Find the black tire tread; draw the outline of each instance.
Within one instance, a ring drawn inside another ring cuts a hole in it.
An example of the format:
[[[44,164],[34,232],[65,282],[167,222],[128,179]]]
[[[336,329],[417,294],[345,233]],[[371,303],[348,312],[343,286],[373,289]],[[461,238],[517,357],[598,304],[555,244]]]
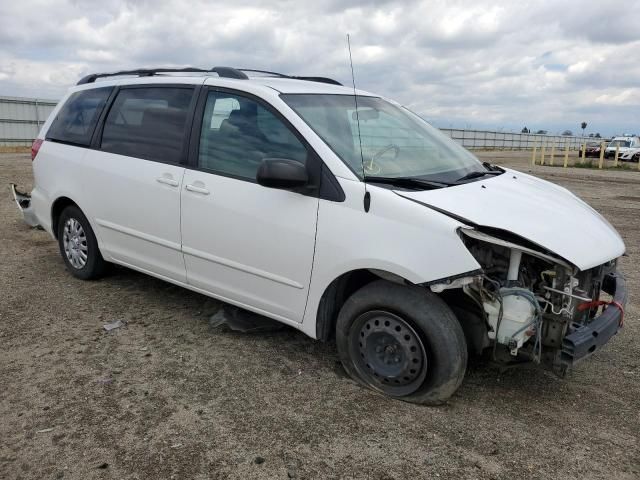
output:
[[[430,364],[428,374],[424,384],[415,392],[410,395],[396,398],[418,404],[438,405],[446,402],[462,383],[466,370],[468,355],[463,329],[455,315],[442,299],[424,287],[396,284],[382,279],[368,284],[349,297],[339,313],[336,328],[336,340],[341,361],[348,374],[361,384],[370,388],[377,389],[359,376],[349,356],[348,342],[350,326],[359,315],[367,311],[378,309],[397,314],[410,321],[422,332],[425,344],[436,364]]]

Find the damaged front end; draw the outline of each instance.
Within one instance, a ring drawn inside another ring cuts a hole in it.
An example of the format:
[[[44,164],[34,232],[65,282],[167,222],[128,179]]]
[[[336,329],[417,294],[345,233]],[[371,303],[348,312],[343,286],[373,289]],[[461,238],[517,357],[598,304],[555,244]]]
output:
[[[17,185],[12,183],[10,186],[14,199],[23,216],[25,223],[32,227],[40,227],[40,226],[31,203],[31,194],[18,190]]]
[[[544,365],[561,376],[574,364],[597,350],[616,334],[623,324],[623,312],[627,297],[624,279],[616,270],[616,260],[582,271],[565,260],[521,238],[488,229],[460,228],[460,235],[467,248],[482,267],[482,273],[461,283],[461,289],[475,307],[476,321],[461,320],[468,340],[476,349],[491,348],[493,359],[506,363],[531,361]]]

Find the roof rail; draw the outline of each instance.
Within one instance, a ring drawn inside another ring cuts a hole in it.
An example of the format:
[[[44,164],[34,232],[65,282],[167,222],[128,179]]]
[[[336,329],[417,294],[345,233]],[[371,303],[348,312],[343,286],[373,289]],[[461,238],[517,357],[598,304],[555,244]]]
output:
[[[189,67],[184,68],[160,68],[140,69],[107,73],[89,74],[79,80],[77,85],[81,85],[90,83],[94,83],[96,79],[100,78],[116,76],[134,75],[140,77],[149,76],[153,76],[160,73],[207,73],[212,72],[217,73],[220,77],[240,79],[248,79],[247,75],[241,71],[231,67],[214,67],[210,69],[204,69]]]
[[[342,86],[342,83],[338,82],[338,81],[331,78],[326,77],[310,76],[292,76],[288,78],[291,78],[301,80],[311,81]]]
[[[245,72],[263,73],[281,78],[296,79],[338,85],[342,85],[341,83],[333,79],[325,77],[309,76],[292,76],[270,71],[250,69],[239,69],[221,66],[208,69],[203,69],[190,67],[182,68],[158,68],[140,69],[105,73],[89,74],[79,80],[77,85],[81,85],[95,82],[99,78],[119,76],[136,76],[140,77],[151,76],[164,73],[217,73],[220,77],[238,79],[247,79],[249,78]]]
[[[342,85],[341,83],[333,79],[327,77],[309,76],[292,76],[276,72],[261,70],[240,68],[239,71],[243,72],[247,72],[262,73],[278,77],[279,78],[285,78],[303,80],[324,83],[338,85]]]

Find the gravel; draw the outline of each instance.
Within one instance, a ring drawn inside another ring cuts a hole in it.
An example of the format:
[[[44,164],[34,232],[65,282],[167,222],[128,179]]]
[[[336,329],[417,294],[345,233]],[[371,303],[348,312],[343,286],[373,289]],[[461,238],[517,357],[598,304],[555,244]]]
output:
[[[95,283],[76,280],[66,272],[55,242],[44,232],[28,228],[21,220],[7,187],[0,194],[0,479],[74,479],[337,478],[403,479],[408,478],[497,479],[640,479],[640,338],[638,292],[640,271],[634,260],[640,248],[640,173],[534,167],[533,173],[571,189],[604,214],[623,235],[630,255],[620,262],[631,294],[624,331],[564,379],[536,369],[499,370],[478,362],[472,362],[462,387],[446,406],[434,408],[394,401],[361,388],[344,375],[333,345],[316,342],[291,329],[256,334],[235,332],[224,326],[211,330],[208,319],[222,307],[217,301],[121,267]],[[26,155],[0,154],[0,186],[12,181],[31,188],[31,161]],[[499,157],[499,162],[529,171],[527,155],[482,153],[483,160]],[[122,326],[107,333],[102,325],[121,320]]]

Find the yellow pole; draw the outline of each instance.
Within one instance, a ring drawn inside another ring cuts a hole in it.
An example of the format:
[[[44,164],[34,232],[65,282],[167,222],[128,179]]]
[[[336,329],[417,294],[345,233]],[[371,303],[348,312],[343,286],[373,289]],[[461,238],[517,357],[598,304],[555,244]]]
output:
[[[554,165],[555,147],[555,140],[554,143],[553,142],[550,158],[550,166],[552,166]]]
[[[587,146],[586,140],[583,144],[582,149],[582,153],[581,151],[582,157],[582,163],[584,163],[586,158],[586,144]]]
[[[614,167],[618,167],[619,148],[619,147],[617,144],[615,154]]]
[[[602,169],[603,167],[605,150],[605,143],[603,142],[602,141],[601,145],[599,163],[599,167],[597,168]]]
[[[565,142],[565,147],[564,164],[564,168],[567,168],[568,164],[569,148],[569,143],[566,139]]]
[[[540,165],[542,166],[544,165],[545,155],[546,146],[544,142],[543,143],[541,149],[541,154]]]
[[[537,145],[536,147],[535,143],[532,151],[532,155],[531,162],[532,166],[535,166],[536,155],[537,149]],[[639,163],[640,165],[640,162]]]

